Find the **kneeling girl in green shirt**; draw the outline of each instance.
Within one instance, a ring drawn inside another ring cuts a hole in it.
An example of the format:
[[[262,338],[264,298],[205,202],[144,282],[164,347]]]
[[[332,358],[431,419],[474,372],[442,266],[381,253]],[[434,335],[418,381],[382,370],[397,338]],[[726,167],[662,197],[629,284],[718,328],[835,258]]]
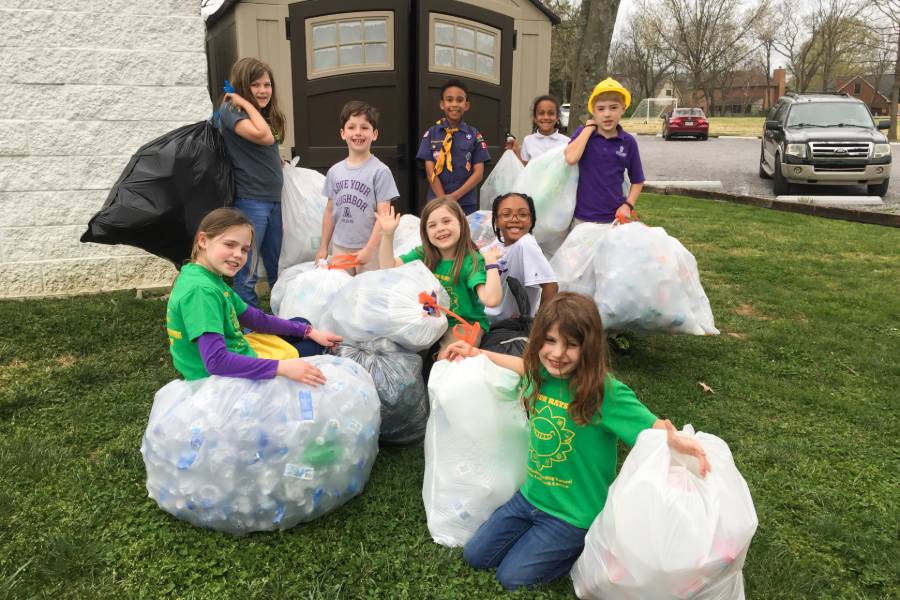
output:
[[[526,481],[510,501],[498,508],[465,546],[464,559],[478,569],[497,568],[497,578],[507,590],[547,583],[568,574],[584,547],[584,539],[590,525],[603,508],[610,485],[615,478],[617,439],[632,447],[640,432],[648,428],[666,429],[669,444],[675,451],[698,457],[703,477],[710,468],[700,444],[677,435],[670,421],[657,419],[636,397],[632,390],[608,373],[606,346],[599,313],[592,298],[564,291],[543,304],[532,326],[530,341],[522,358],[474,349],[463,342],[455,342],[446,349],[451,360],[483,353],[493,362],[523,376],[525,406],[529,414],[530,436]]]
[[[480,254],[472,240],[468,222],[458,202],[446,196],[431,199],[423,209],[420,220],[420,234],[423,244],[403,256],[395,257],[393,251],[393,238],[401,216],[391,207],[377,215],[378,223],[382,231],[379,253],[380,267],[384,269],[396,267],[415,260],[422,260],[440,282],[450,297],[450,310],[470,324],[478,323],[481,329],[472,344],[477,347],[484,332],[488,331],[489,323],[483,308],[499,306],[503,295],[498,263],[501,253],[500,248],[491,248]],[[438,357],[441,358],[446,347],[454,340],[453,327],[460,322],[452,317],[448,317],[450,327],[439,343]]]

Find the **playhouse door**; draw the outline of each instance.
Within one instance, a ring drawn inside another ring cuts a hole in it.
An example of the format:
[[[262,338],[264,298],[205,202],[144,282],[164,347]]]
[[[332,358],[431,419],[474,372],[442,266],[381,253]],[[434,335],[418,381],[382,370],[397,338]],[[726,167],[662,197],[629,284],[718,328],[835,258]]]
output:
[[[295,150],[300,157],[300,166],[324,171],[347,156],[347,148],[339,135],[339,114],[343,105],[350,100],[363,100],[380,109],[379,136],[373,147],[373,153],[392,170],[400,193],[399,208],[407,212],[410,207],[409,112],[410,106],[408,49],[409,29],[409,0],[308,0],[289,5],[294,112]]]
[[[417,25],[417,130],[419,136],[442,116],[439,106],[440,88],[448,79],[455,78],[464,81],[468,88],[471,107],[464,118],[466,122],[478,129],[486,139],[493,163],[499,159],[510,124],[513,43],[515,34],[513,18],[469,4],[452,0],[419,0],[418,4]],[[418,203],[420,208],[425,198],[426,186],[424,171],[420,171],[416,181]],[[491,163],[486,165],[485,176],[490,172]]]

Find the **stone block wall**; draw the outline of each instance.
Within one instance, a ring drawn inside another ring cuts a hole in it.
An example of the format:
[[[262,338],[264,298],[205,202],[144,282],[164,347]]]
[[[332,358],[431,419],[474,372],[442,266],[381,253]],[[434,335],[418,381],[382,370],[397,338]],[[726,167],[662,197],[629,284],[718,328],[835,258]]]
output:
[[[6,99],[0,115],[0,297],[36,296],[170,285],[176,271],[168,262],[131,247],[79,243],[89,219],[100,207],[132,154],[143,144],[172,129],[207,118],[212,110],[206,86],[205,29],[198,0],[0,0],[0,97]]]

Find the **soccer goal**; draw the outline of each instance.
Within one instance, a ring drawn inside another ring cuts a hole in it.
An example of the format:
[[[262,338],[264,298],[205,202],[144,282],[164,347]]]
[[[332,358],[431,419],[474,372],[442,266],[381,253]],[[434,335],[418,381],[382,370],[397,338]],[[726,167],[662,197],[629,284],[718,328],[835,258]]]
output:
[[[646,98],[641,100],[631,115],[629,121],[634,122],[651,123],[657,121],[664,112],[668,112],[677,108],[677,99],[674,97],[659,97],[657,98]]]

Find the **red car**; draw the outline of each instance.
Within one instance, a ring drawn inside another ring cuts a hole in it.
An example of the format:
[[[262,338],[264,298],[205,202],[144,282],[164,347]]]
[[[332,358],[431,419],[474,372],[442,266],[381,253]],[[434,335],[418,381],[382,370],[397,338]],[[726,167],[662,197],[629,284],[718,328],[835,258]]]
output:
[[[663,115],[664,122],[662,135],[663,139],[668,140],[674,137],[695,137],[701,140],[707,140],[709,131],[709,123],[702,109],[698,108],[675,108],[669,115]]]

